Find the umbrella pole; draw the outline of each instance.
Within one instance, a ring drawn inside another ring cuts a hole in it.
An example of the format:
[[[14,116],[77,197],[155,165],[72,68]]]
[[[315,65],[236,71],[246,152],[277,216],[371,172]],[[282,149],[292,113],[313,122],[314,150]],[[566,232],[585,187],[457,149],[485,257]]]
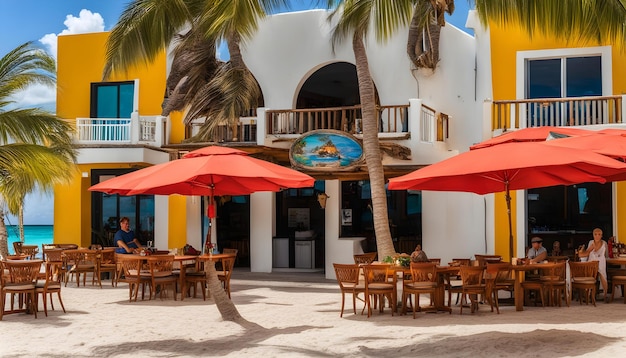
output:
[[[505,191],[505,196],[507,208],[508,221],[509,235],[509,258],[511,261],[513,257],[514,247],[514,239],[512,229],[511,206],[511,199],[509,189],[509,184],[507,180],[505,183],[506,193]]]

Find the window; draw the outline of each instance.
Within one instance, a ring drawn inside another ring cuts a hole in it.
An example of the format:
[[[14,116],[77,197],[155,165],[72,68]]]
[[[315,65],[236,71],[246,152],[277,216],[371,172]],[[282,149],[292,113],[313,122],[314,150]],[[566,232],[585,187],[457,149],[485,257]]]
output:
[[[135,88],[134,82],[131,81],[127,82],[91,83],[91,99],[90,118],[130,118],[134,108]]]

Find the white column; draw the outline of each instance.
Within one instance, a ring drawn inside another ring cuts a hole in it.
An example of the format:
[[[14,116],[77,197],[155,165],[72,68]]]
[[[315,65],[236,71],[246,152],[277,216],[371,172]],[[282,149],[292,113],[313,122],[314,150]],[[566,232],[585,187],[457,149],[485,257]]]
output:
[[[196,196],[188,196],[186,199],[186,233],[187,231],[186,243],[201,251],[202,249],[202,235],[201,228],[202,212],[200,214],[202,197]]]
[[[168,196],[156,195],[154,197],[155,216],[154,221],[154,232],[155,236],[154,241],[154,246],[160,249],[169,249],[168,240],[168,233],[169,201]]]
[[[275,193],[269,192],[259,192],[250,195],[250,268],[251,272],[272,272],[272,237],[275,206]]]
[[[337,256],[341,256],[341,248],[337,247],[339,245],[340,225],[340,208],[341,185],[339,180],[325,180],[325,192],[329,197],[327,198],[325,212],[325,272],[326,278],[335,279],[333,263],[351,263],[349,262],[344,262]]]

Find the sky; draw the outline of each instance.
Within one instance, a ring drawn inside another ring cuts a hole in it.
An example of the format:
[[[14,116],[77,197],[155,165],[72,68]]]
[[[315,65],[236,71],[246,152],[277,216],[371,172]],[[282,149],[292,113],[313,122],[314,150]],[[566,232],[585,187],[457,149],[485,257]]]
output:
[[[111,29],[130,0],[0,0],[2,8],[0,15],[0,56],[3,56],[20,45],[30,41],[44,48],[56,57],[56,40],[59,35],[107,31]],[[27,196],[25,204],[25,225],[53,225],[53,194],[35,192]],[[41,86],[34,86],[14,97],[16,105],[20,107],[40,107],[55,112],[55,89]],[[452,16],[446,16],[447,21],[463,30],[469,6],[468,0],[457,0],[455,4],[456,8]],[[316,0],[292,0],[291,11],[321,8]],[[6,224],[15,225],[18,220],[8,215]]]

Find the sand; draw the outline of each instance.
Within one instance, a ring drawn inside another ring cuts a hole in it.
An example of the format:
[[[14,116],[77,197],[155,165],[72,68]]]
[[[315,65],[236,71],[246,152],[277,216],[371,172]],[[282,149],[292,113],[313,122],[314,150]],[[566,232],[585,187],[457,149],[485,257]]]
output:
[[[626,306],[621,298],[613,303],[598,302],[597,307],[581,305],[576,301],[569,307],[528,307],[522,312],[516,312],[513,306],[501,306],[501,314],[491,313],[488,306],[482,305],[476,314],[465,310],[463,316],[455,306],[452,313],[418,313],[416,320],[410,315],[392,317],[388,308],[382,315],[376,311],[372,317],[351,313],[351,302],[343,318],[339,317],[341,298],[336,282],[316,273],[282,273],[262,274],[236,270],[232,279],[232,298],[242,316],[263,328],[245,330],[237,324],[223,321],[213,302],[199,298],[174,301],[172,298],[129,302],[127,284],[112,289],[109,281],[103,281],[103,289],[90,286],[77,288],[73,282],[61,291],[67,312],[63,314],[55,298],[55,309],[46,318],[41,311],[38,319],[26,314],[5,315],[0,324],[0,357],[207,357],[216,356],[239,357],[512,357],[614,357],[623,356],[626,349]]]

